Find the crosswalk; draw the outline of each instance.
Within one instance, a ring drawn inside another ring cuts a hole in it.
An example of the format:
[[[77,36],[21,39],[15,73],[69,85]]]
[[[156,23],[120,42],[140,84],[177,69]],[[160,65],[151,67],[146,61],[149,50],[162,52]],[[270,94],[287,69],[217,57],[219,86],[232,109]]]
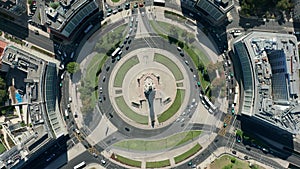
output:
[[[232,117],[234,116],[230,115],[227,114],[224,119],[222,126],[221,126],[219,131],[218,134],[222,136],[224,136],[229,129],[231,127],[229,127],[232,121]]]

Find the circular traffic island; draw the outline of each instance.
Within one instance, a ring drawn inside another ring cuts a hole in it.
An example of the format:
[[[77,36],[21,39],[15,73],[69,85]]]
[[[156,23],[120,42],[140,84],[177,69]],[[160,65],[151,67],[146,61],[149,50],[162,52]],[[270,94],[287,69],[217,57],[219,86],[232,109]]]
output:
[[[187,105],[189,97],[186,86],[190,85],[188,80],[183,79],[188,76],[186,70],[177,57],[167,51],[160,49],[142,48],[133,51],[124,56],[115,66],[112,72],[108,86],[109,92],[110,100],[114,108],[121,118],[129,124],[139,128],[147,129],[160,128],[171,123],[176,119],[176,115],[183,106],[183,105]]]

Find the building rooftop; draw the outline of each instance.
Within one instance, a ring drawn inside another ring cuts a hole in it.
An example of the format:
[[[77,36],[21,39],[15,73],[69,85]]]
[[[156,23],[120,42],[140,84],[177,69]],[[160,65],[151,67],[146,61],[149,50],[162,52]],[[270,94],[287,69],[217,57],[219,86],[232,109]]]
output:
[[[16,15],[20,15],[25,12],[26,12],[26,2],[28,1],[22,1],[18,0],[20,1],[14,0],[0,0],[0,8],[1,8],[12,13]]]
[[[20,113],[20,109],[22,109],[24,122],[20,123],[20,120],[16,119],[19,123],[5,123],[5,131],[9,134],[15,145],[17,145],[0,155],[0,163],[3,162],[9,168],[15,165],[21,165],[20,163],[24,163],[27,159],[29,157],[42,147],[49,144],[54,140],[68,133],[64,125],[63,118],[59,110],[57,98],[58,91],[56,83],[58,74],[58,66],[60,62],[55,59],[33,51],[24,47],[19,47],[11,45],[7,45],[4,51],[2,59],[3,63],[9,65],[8,80],[11,86],[11,95],[13,99],[18,100],[15,96],[19,95],[21,103],[15,101],[16,107],[15,105],[16,112]],[[14,161],[11,165],[7,161],[12,159],[13,156],[18,156],[18,159],[23,159],[18,164],[17,160],[12,160]],[[32,128],[27,126],[32,125]]]
[[[50,17],[52,21],[51,28],[56,30],[66,37],[69,37],[82,21],[93,12],[98,9],[98,4],[93,0],[78,0],[74,1],[70,1],[70,4],[71,3],[69,8],[65,8],[64,6],[59,6],[55,11],[53,10],[48,9],[47,15],[50,16]]]
[[[241,109],[241,113],[245,115],[257,117],[294,133],[298,133],[300,130],[300,124],[295,120],[300,118],[295,112],[300,107],[299,103],[299,69],[300,67],[296,36],[288,34],[281,34],[262,32],[253,32],[241,37],[234,42],[234,52],[239,57],[243,72],[243,79],[242,83],[243,93],[243,100]]]

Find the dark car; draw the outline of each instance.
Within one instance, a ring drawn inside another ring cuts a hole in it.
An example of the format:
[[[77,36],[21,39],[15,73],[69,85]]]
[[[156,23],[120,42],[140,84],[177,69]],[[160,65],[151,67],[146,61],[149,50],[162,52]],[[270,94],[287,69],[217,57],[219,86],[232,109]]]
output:
[[[242,139],[240,135],[236,135],[236,141],[239,143],[241,143]]]
[[[127,127],[125,127],[125,130],[128,132],[131,130]]]
[[[118,10],[120,13],[123,9],[121,6],[118,6]]]
[[[125,6],[125,10],[128,10],[130,8],[130,4],[128,3],[126,3]]]

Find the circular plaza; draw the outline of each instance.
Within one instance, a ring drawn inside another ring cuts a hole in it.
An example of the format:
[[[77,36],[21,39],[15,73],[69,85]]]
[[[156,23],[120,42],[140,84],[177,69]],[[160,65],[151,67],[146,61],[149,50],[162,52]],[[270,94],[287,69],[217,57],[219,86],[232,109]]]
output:
[[[179,116],[178,114],[183,108],[187,106],[189,97],[189,80],[185,80],[184,77],[188,78],[186,70],[178,58],[166,50],[153,48],[142,48],[133,51],[124,56],[115,66],[111,74],[108,86],[110,99],[113,106],[117,113],[128,123],[134,126],[145,129],[159,128],[171,123]]]

